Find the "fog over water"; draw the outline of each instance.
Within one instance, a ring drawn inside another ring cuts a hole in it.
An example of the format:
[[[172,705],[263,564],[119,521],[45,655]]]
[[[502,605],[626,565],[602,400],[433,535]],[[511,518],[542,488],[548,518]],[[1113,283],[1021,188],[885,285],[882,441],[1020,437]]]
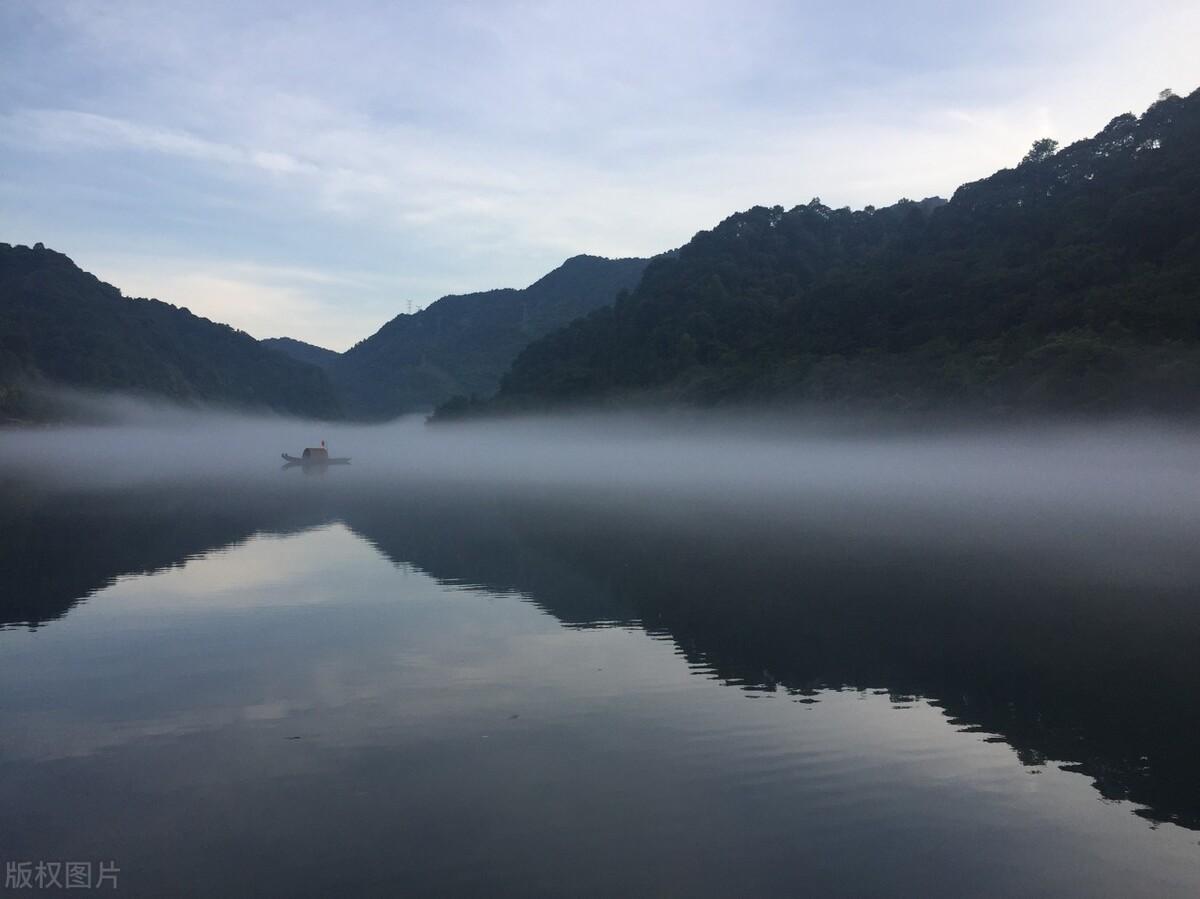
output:
[[[269,880],[281,895],[460,894],[888,895],[1049,895],[1193,895],[1200,884],[1200,660],[1199,429],[1153,421],[899,427],[893,422],[744,413],[587,414],[429,426],[419,416],[381,425],[327,424],[107,399],[91,407],[93,423],[0,431],[0,805],[0,842],[15,858],[115,857],[130,894],[250,895]],[[282,457],[323,441],[349,466],[285,466]]]
[[[218,492],[301,488],[329,491],[489,488],[544,493],[698,531],[743,526],[782,536],[795,524],[853,538],[944,549],[982,547],[1047,562],[1068,576],[1135,583],[1185,583],[1200,576],[1200,555],[1192,551],[1200,534],[1200,428],[1139,420],[995,427],[941,425],[921,430],[853,421],[744,414],[578,415],[429,426],[418,416],[380,425],[334,424],[181,409],[126,400],[107,400],[105,424],[0,430],[0,465],[7,474],[49,489],[108,489],[154,485],[210,486]],[[333,456],[351,456],[352,464],[316,474],[281,469],[283,451],[295,455],[325,439]]]

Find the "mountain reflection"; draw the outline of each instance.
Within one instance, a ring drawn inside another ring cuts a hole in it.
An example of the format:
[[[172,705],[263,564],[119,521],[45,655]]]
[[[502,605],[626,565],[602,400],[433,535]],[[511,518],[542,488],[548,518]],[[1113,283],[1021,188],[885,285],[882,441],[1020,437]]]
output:
[[[982,543],[949,547],[846,534],[800,516],[740,515],[719,503],[664,495],[651,504],[596,493],[411,486],[401,492],[342,487],[324,479],[249,491],[148,487],[120,492],[43,492],[27,486],[11,490],[3,509],[0,578],[5,585],[0,621],[11,627],[47,625],[119,576],[159,570],[262,533],[291,533],[339,520],[397,565],[412,566],[445,583],[520,594],[571,628],[625,623],[671,639],[691,664],[746,690],[786,691],[809,703],[830,687],[887,691],[898,706],[920,697],[943,708],[952,724],[1001,736],[1028,766],[1058,760],[1089,776],[1104,799],[1131,800],[1144,818],[1200,829],[1200,716],[1193,689],[1200,680],[1200,612],[1188,587],[1168,584],[1113,584],[1020,560]]]

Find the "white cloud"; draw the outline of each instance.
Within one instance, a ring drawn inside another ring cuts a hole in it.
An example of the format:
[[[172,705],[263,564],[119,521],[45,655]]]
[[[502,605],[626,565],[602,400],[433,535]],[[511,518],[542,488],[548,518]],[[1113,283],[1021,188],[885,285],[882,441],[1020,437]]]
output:
[[[792,205],[818,195],[828,203],[860,206],[941,193],[1016,161],[1034,138],[1047,135],[1066,141],[1092,133],[1118,112],[1143,108],[1163,86],[1190,91],[1200,79],[1200,9],[1191,3],[1011,4],[989,9],[932,3],[849,11],[766,3],[749,15],[723,3],[583,4],[508,4],[281,6],[255,8],[217,3],[150,11],[138,5],[53,4],[44,10],[52,36],[21,50],[0,80],[8,98],[0,109],[0,161],[21,183],[6,186],[0,223],[67,235],[72,256],[111,257],[122,240],[139,260],[108,275],[128,292],[173,294],[201,313],[262,333],[345,332],[399,312],[407,298],[427,302],[443,293],[528,284],[569,254],[641,255],[677,246],[732,212],[757,203]],[[233,268],[248,261],[344,274],[367,271],[371,285],[335,298],[329,285],[301,284]],[[174,272],[164,261],[193,260]]]

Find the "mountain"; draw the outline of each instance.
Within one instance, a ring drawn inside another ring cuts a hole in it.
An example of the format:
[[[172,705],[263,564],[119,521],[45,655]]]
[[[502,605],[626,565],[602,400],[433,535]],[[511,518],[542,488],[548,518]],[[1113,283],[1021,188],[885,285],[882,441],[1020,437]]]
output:
[[[361,341],[327,367],[353,415],[372,418],[392,417],[403,412],[430,408],[456,394],[489,396],[497,389],[501,376],[520,351],[531,341],[583,315],[612,303],[619,291],[635,287],[649,261],[644,259],[611,259],[582,255],[571,258],[527,288],[495,290],[443,297],[415,314],[397,316],[366,340]]]
[[[1141,116],[1119,115],[1096,135],[1059,151],[1054,141],[1040,140],[1020,164],[958,189],[949,201],[901,202],[883,209],[832,209],[817,201],[791,209],[755,207],[698,234],[675,255],[652,261],[636,289],[616,302],[529,345],[515,361],[494,401],[473,404],[459,398],[439,411],[443,419],[472,411],[534,409],[572,403],[659,401],[701,403],[775,399],[822,404],[865,404],[905,409],[950,405],[998,409],[1112,409],[1196,410],[1200,396],[1200,95],[1200,90],[1183,99],[1167,92]]]
[[[37,386],[58,385],[97,391],[123,391],[156,395],[183,402],[200,402],[326,418],[341,417],[341,409],[328,377],[320,370],[264,346],[249,335],[158,300],[125,298],[118,290],[77,267],[68,257],[37,244],[33,248],[0,243],[0,418],[37,417]]]
[[[335,351],[331,350],[291,338],[282,337],[260,339],[261,344],[277,352],[281,352],[299,361],[325,369],[328,369],[335,365],[341,355]]]
[[[433,406],[456,393],[491,395],[516,354],[530,341],[613,300],[619,291],[635,285],[648,260],[576,256],[524,290],[505,289],[443,298],[413,315],[399,315],[374,335],[342,354],[286,337],[256,341],[248,335],[157,300],[131,299],[76,266],[68,257],[38,245],[33,248],[0,244],[0,419],[34,418],[54,414],[39,404],[37,387],[59,385],[97,391],[141,392],[180,401],[215,403],[317,417],[340,417],[346,409],[358,417],[383,418]]]

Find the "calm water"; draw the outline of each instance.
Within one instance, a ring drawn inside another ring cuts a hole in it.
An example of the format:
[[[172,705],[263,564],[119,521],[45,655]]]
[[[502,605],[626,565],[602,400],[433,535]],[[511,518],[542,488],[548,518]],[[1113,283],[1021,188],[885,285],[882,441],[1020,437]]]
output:
[[[1049,556],[990,539],[905,539],[905,528],[832,528],[829,516],[678,494],[410,484],[385,488],[331,473],[324,478],[278,477],[250,490],[162,483],[86,490],[5,481],[0,590],[0,854],[4,860],[115,860],[124,895],[980,895],[1195,896],[1200,890],[1200,613],[1193,570],[1139,554],[1084,571],[1068,547],[1103,539],[1083,528]],[[895,497],[870,517],[898,514]]]

